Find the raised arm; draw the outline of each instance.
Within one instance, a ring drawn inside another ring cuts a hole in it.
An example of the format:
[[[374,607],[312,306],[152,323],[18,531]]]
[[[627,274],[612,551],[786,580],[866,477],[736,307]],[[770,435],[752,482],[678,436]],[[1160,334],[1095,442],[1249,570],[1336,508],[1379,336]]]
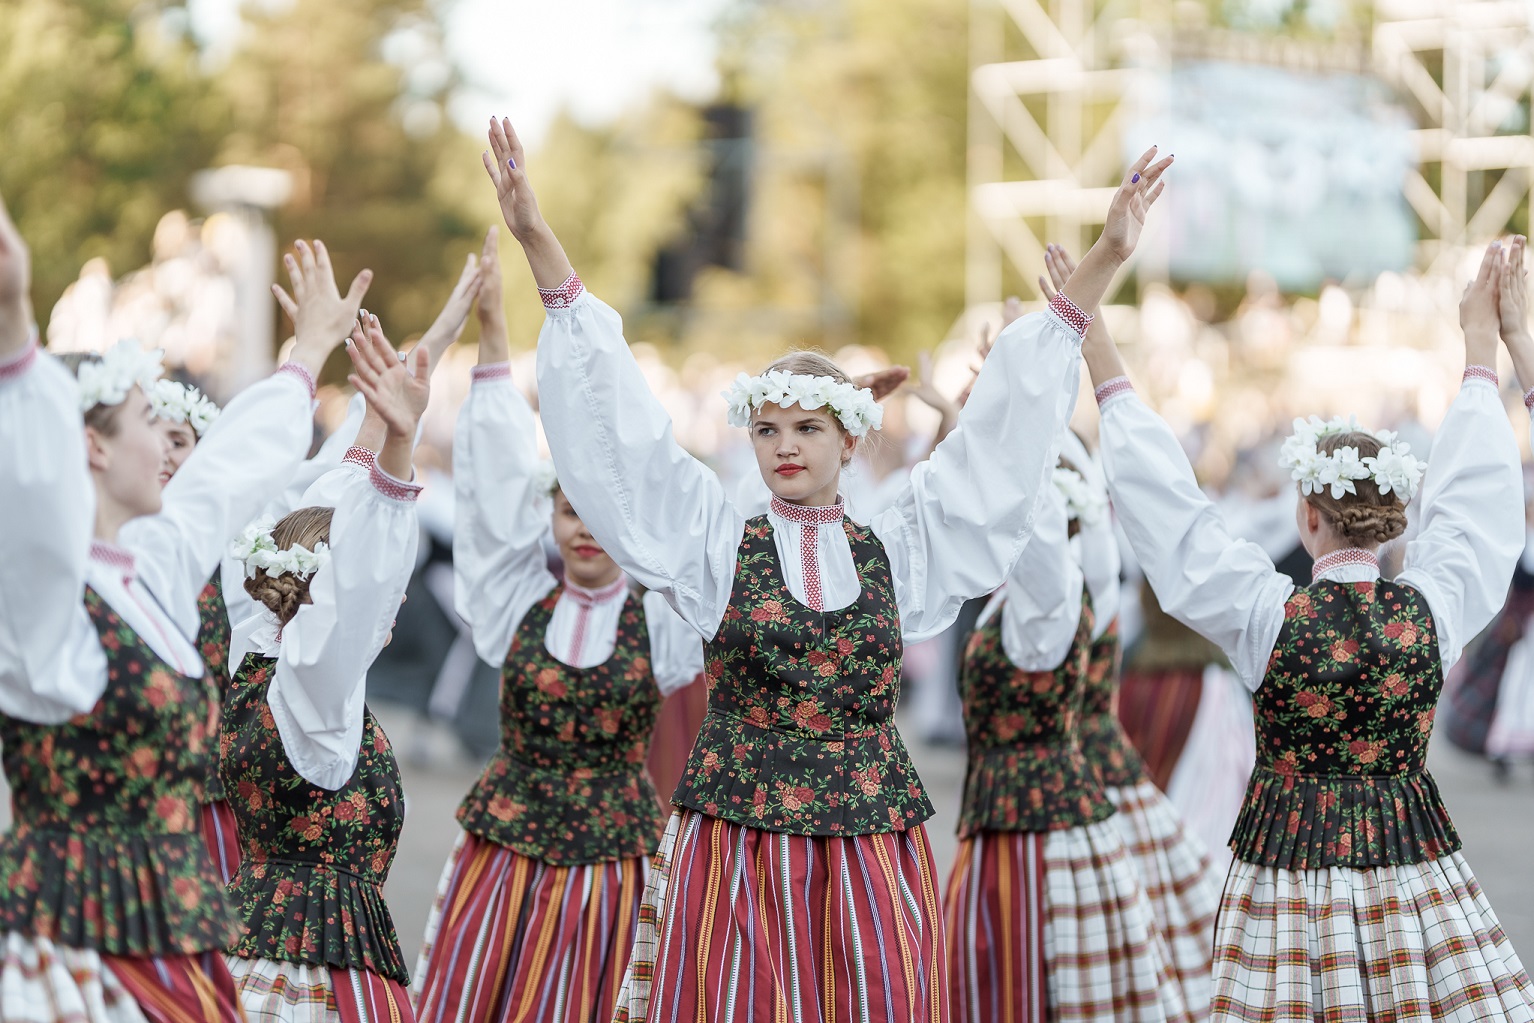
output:
[[[1076,543],[1084,582],[1092,601],[1094,616],[1093,640],[1103,635],[1118,615],[1121,601],[1121,561],[1111,515],[1106,508],[1108,493],[1099,460],[1090,453],[1074,432],[1067,430],[1063,439],[1062,458],[1076,468],[1089,488],[1099,496],[1104,505],[1102,513],[1091,520],[1081,522]]]
[[[1007,578],[1001,625],[1003,650],[1015,666],[1026,671],[1047,671],[1058,667],[1067,657],[1078,627],[1082,608],[1083,574],[1071,552],[1068,536],[1068,517],[1065,499],[1054,485],[1047,486],[1039,500],[1033,534]]]

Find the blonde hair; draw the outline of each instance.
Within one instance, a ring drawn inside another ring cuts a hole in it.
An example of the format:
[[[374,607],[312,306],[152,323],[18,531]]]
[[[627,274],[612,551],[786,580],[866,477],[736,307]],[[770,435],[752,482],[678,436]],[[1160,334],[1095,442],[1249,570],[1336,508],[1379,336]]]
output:
[[[276,617],[280,626],[285,626],[295,615],[309,594],[310,580],[294,574],[285,574],[272,577],[263,572],[244,581],[246,592],[255,600],[267,607]],[[279,550],[287,550],[296,545],[305,547],[312,551],[320,541],[328,544],[334,508],[311,506],[292,511],[273,527],[272,536]]]
[[[789,352],[777,359],[764,370],[763,374],[777,371],[812,376],[829,377],[838,383],[853,384],[852,378],[824,353],[810,349],[802,349]],[[837,416],[826,410],[828,416],[842,434],[846,436],[846,429]],[[850,464],[852,458],[848,455],[844,457],[842,464],[844,468]],[[871,442],[871,436],[865,436],[859,439],[865,443]]]
[[[1303,497],[1332,525],[1343,540],[1355,546],[1373,546],[1385,543],[1402,535],[1407,525],[1404,503],[1396,490],[1383,496],[1373,479],[1354,480],[1356,492],[1334,499],[1327,488]],[[1361,459],[1378,455],[1382,445],[1372,434],[1359,430],[1324,436],[1316,444],[1319,455],[1330,455],[1342,447],[1356,448]]]

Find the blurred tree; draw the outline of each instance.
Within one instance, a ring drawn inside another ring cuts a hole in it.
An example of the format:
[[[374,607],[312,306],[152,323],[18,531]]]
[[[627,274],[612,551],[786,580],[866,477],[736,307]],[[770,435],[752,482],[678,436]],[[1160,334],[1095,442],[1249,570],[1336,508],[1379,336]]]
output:
[[[184,9],[143,0],[0,0],[0,124],[5,124],[6,140],[0,151],[0,190],[32,250],[35,312],[44,331],[49,310],[86,260],[103,256],[118,274],[145,263],[156,223],[166,211],[184,205],[188,176],[211,161],[227,114],[220,98],[208,92],[197,65],[197,51],[186,36]]]

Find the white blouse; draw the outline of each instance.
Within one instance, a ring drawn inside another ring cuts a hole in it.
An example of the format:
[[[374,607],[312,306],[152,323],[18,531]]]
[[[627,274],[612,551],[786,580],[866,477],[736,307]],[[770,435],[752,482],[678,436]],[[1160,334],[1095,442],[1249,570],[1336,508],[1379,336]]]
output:
[[[330,533],[331,560],[311,577],[311,604],[303,605],[282,630],[267,608],[233,625],[229,663],[238,665],[252,652],[277,659],[275,671],[266,699],[290,763],[304,779],[324,789],[335,790],[345,785],[356,768],[364,721],[366,674],[387,640],[413,568],[418,540],[415,500],[420,488],[391,477],[378,467],[370,452],[352,448],[343,464],[316,481],[302,497],[302,506],[334,507]]]
[[[538,345],[537,365],[541,411],[562,487],[594,536],[644,586],[662,593],[703,638],[713,637],[728,607],[746,518],[729,498],[717,475],[676,443],[668,415],[651,393],[625,342],[618,314],[582,290],[565,306],[549,309]],[[957,428],[915,469],[894,505],[868,522],[889,558],[902,632],[911,641],[932,637],[952,623],[965,599],[989,593],[1000,585],[1032,533],[1034,505],[1049,480],[1056,436],[1074,406],[1081,337],[1053,312],[1024,317],[1002,331],[973,388]],[[856,600],[860,586],[840,515],[811,515],[796,507],[793,516],[823,521],[793,522],[778,501],[769,513],[783,579],[796,600],[832,611]]]
[[[509,363],[477,367],[468,397],[460,411],[454,439],[455,526],[453,539],[456,610],[470,626],[477,654],[495,667],[504,664],[515,635],[528,611],[552,591],[558,581],[547,568],[542,541],[550,531],[552,501],[536,490],[537,460],[535,415],[510,377]],[[544,648],[560,662],[579,669],[604,663],[613,653],[621,611],[630,585],[626,575],[597,592],[566,583],[545,631]],[[703,650],[698,635],[667,603],[663,595],[651,591],[643,596],[654,678],[663,695],[692,682],[703,669]]]
[[[94,491],[83,453],[83,426],[73,377],[51,357],[37,352],[14,361],[8,373],[0,373],[0,434],[6,449],[0,461],[0,495],[10,495],[4,543],[27,553],[4,561],[0,612],[0,711],[35,723],[56,724],[92,709],[107,686],[107,658],[80,595],[87,583],[166,661],[191,677],[200,677],[204,669],[192,643],[198,628],[196,600],[233,533],[304,455],[312,389],[307,374],[285,368],[237,396],[164,491],[162,512],[125,525],[118,547],[90,544],[94,526]]]
[[[1098,522],[1082,525],[1072,543],[1093,606],[1094,618],[1092,637],[1094,641],[1102,636],[1118,616],[1122,597],[1121,577],[1122,568],[1118,542],[1110,512],[1105,512]],[[1076,468],[1086,482],[1105,502],[1109,498],[1100,458],[1088,451],[1074,431],[1066,430],[1062,446],[1062,456]]]
[[[1192,468],[1171,430],[1120,379],[1099,387],[1103,461],[1115,508],[1135,555],[1164,610],[1220,647],[1243,682],[1256,692],[1283,624],[1285,603],[1295,588],[1258,544],[1234,537],[1217,509],[1198,487]],[[1457,661],[1466,642],[1486,626],[1503,604],[1509,580],[1524,541],[1522,484],[1517,444],[1494,384],[1470,376],[1449,410],[1435,439],[1420,497],[1420,530],[1405,550],[1405,568],[1395,581],[1421,592],[1434,618],[1444,672]],[[1317,560],[1315,577],[1343,582],[1376,580],[1379,571],[1372,556],[1360,551],[1340,551]]]

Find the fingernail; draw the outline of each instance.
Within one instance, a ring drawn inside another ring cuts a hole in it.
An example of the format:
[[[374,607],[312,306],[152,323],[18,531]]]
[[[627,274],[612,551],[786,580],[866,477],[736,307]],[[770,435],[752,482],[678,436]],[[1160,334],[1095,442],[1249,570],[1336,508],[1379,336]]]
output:
[[[518,168],[517,167],[514,158],[508,157],[508,163],[509,167],[514,170]]]
[[[1137,173],[1132,176],[1131,183],[1138,183],[1141,179],[1141,175]]]

